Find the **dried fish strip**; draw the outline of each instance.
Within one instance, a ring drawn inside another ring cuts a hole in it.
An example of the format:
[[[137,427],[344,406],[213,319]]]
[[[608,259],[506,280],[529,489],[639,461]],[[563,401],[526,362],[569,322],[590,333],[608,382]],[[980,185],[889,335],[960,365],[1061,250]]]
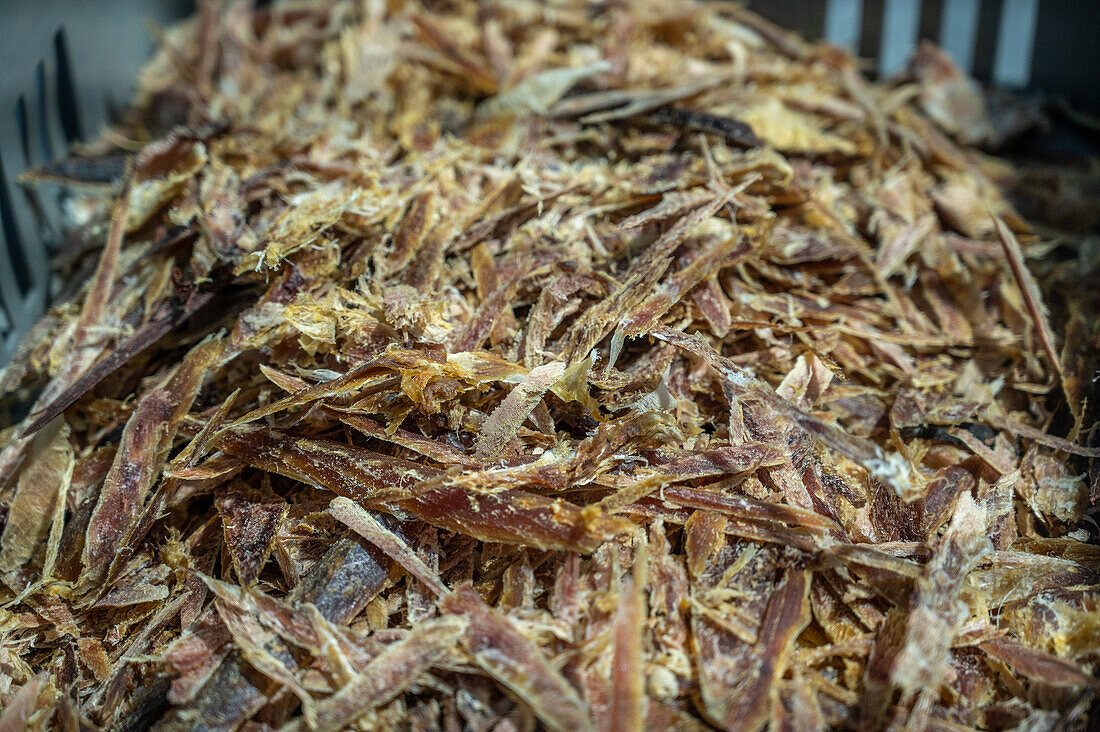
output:
[[[1088,238],[1079,185],[1046,185],[1034,227],[1012,208],[1028,174],[971,147],[998,143],[981,89],[927,44],[898,78],[871,83],[845,51],[801,40],[735,4],[681,0],[587,3],[310,0],[294,3],[200,3],[196,18],[163,32],[132,109],[106,137],[22,179],[77,186],[71,264],[81,273],[0,376],[0,398],[30,404],[29,415],[0,433],[0,728],[48,729],[561,729],[1084,729],[1095,722],[1100,556],[1090,518],[1100,494],[1097,434],[1100,251]]]

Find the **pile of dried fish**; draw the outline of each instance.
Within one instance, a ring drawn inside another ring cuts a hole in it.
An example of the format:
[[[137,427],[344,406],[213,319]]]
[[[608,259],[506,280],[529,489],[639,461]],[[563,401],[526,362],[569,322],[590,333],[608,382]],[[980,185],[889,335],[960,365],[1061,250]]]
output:
[[[995,139],[979,90],[934,47],[921,48],[904,78],[871,84],[849,54],[795,38],[730,2],[360,1],[299,4],[206,3],[192,21],[163,33],[131,115],[102,140],[27,179],[69,185],[75,228],[60,258],[78,288],[43,319],[1,379],[8,397],[36,396],[28,415],[2,434],[0,563],[0,727],[79,729],[600,729],[1048,728],[1086,724],[1100,658],[1100,553],[1082,519],[1097,495],[1095,420],[1100,252],[1094,241],[1031,228],[996,189],[1005,165],[975,149]]]

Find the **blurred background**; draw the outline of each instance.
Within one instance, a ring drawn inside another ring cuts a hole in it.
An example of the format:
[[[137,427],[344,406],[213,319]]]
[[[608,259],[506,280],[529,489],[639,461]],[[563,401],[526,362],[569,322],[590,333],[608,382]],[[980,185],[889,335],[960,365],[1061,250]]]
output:
[[[33,193],[13,183],[24,169],[63,156],[71,142],[94,139],[129,101],[137,72],[154,48],[152,29],[185,17],[194,10],[194,0],[0,0],[0,244],[0,366],[7,362],[20,337],[45,308],[57,278],[51,282],[49,259],[60,238],[59,215],[64,193],[46,186]],[[959,66],[993,89],[1013,90],[1013,99],[1025,99],[1030,110],[1043,110],[1055,123],[1044,128],[1045,148],[1082,160],[1097,154],[1100,135],[1100,65],[1095,58],[1100,44],[1100,0],[759,0],[748,5],[777,23],[811,38],[824,38],[864,57],[868,74],[888,76],[901,70],[921,38],[942,44]],[[1058,121],[1069,119],[1072,133],[1060,135]]]
[[[868,72],[886,76],[903,69],[919,38],[931,40],[944,48],[962,69],[986,84],[1064,99],[1076,108],[1100,113],[1100,64],[1096,60],[1096,51],[1100,46],[1100,3],[1095,0],[759,0],[748,5],[769,19],[812,38],[823,38],[853,51],[868,61]]]

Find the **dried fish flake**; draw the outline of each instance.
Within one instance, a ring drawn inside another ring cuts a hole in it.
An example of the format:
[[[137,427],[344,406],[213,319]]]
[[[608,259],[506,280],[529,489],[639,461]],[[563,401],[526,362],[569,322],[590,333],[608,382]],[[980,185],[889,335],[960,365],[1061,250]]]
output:
[[[845,50],[804,41],[735,4],[686,1],[585,3],[310,0],[292,4],[202,3],[194,19],[163,31],[132,108],[105,137],[20,179],[81,187],[65,267],[72,281],[0,377],[3,402],[30,401],[29,415],[0,433],[0,727],[154,729],[810,729],[1086,727],[1095,713],[1100,563],[1088,517],[1097,499],[1097,249],[1084,169],[1016,167],[987,153],[1005,134],[978,86],[928,43],[897,78],[870,82]]]

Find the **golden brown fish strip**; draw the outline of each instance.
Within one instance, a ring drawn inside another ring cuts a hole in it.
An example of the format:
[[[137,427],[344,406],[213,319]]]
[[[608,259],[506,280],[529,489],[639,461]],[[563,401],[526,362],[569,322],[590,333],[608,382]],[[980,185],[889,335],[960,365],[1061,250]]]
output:
[[[434,219],[435,193],[428,189],[415,197],[397,229],[394,233],[390,251],[385,261],[385,267],[388,272],[400,272],[412,261],[423,242],[426,234]]]
[[[817,533],[800,527],[787,527],[772,521],[741,517],[728,519],[725,525],[726,533],[758,542],[771,543],[793,547],[808,553],[812,553],[821,550],[821,540]],[[623,508],[621,512],[625,514],[634,514],[681,524],[686,523],[694,512],[690,509],[678,507],[672,508],[658,498],[650,496]]]
[[[889,705],[894,695],[894,689],[891,676],[894,660],[905,644],[906,621],[908,617],[907,609],[892,608],[887,614],[880,628],[863,672],[863,694],[860,704],[860,730],[868,730],[881,729]]]
[[[980,648],[992,657],[1005,663],[1014,669],[1030,678],[1052,685],[1077,687],[1088,686],[1094,687],[1100,684],[1097,679],[1074,664],[1059,657],[1032,648],[1006,637],[1002,637],[980,643]]]
[[[366,382],[375,364],[373,360],[359,364],[337,378],[308,386],[288,396],[257,409],[253,410],[234,421],[229,427],[238,427],[274,414],[290,407],[307,404],[325,398],[349,392]]]
[[[629,523],[598,511],[588,511],[561,499],[554,500],[519,490],[511,490],[496,494],[476,493],[443,485],[420,491],[414,490],[422,481],[439,475],[440,471],[396,458],[328,441],[294,440],[285,436],[275,437],[255,431],[246,434],[227,434],[219,444],[227,451],[260,468],[323,486],[340,495],[365,505],[387,511],[402,509],[433,525],[486,540],[523,544],[539,548],[553,548],[590,552],[603,541],[625,529]]]
[[[119,449],[89,523],[82,560],[85,568],[83,575],[87,583],[93,583],[106,573],[124,535],[143,504],[146,495],[156,477],[159,455],[168,447],[165,443],[167,427],[172,411],[167,392],[162,389],[154,389],[138,403],[124,430]]]
[[[647,702],[644,685],[646,676],[644,663],[643,634],[645,611],[643,589],[639,583],[639,578],[634,578],[623,587],[612,630],[613,634],[610,683],[612,696],[605,728],[609,730],[631,730],[637,732],[643,729],[646,719]]]
[[[747,519],[760,519],[783,523],[789,523],[807,527],[823,534],[842,531],[835,523],[827,518],[808,510],[776,503],[770,503],[743,496],[730,495],[712,491],[691,489],[681,486],[670,486],[662,492],[662,499],[680,505],[716,511]]]
[[[471,494],[459,489],[440,488],[397,503],[421,519],[441,528],[475,537],[484,540],[519,544],[540,549],[552,549],[588,553],[595,550],[601,543],[630,528],[629,522],[595,509],[582,508],[562,499],[552,499],[518,490],[507,491],[497,494]]]
[[[471,468],[480,465],[479,461],[452,447],[400,428],[389,432],[369,416],[334,407],[326,407],[326,411],[338,417],[342,422],[366,435],[404,447],[444,464],[456,464]]]
[[[991,419],[990,422],[1001,429],[1014,434],[1031,440],[1044,446],[1074,454],[1092,458],[1100,458],[1100,447],[1090,447],[1074,443],[1062,438],[1047,433],[1034,427],[1009,419]]]
[[[149,470],[155,473],[160,471],[179,429],[215,364],[222,355],[224,340],[220,335],[203,340],[190,351],[164,386],[164,397],[171,406],[164,427],[163,442],[158,452],[149,456],[150,464]],[[166,502],[171,498],[178,481],[170,478],[163,480],[139,514],[133,516],[125,526],[118,553],[110,562],[109,579],[114,579],[133,555],[142,539],[158,517]],[[194,441],[176,457],[187,460],[193,450],[210,437],[206,437],[198,443]],[[215,423],[221,420],[231,401],[231,397],[220,411],[215,413]],[[198,435],[208,434],[214,424],[210,424]],[[141,508],[143,495],[136,508]]]

